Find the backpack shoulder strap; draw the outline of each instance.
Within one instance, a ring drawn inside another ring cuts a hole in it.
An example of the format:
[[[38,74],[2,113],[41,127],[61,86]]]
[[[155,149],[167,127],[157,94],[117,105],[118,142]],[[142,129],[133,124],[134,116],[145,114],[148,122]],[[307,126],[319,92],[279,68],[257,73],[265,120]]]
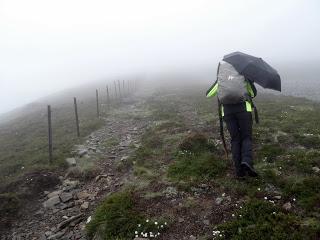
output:
[[[221,103],[219,99],[218,100],[218,113],[220,125],[220,135],[223,145],[226,156],[227,159],[228,157],[228,152],[225,140],[224,131],[223,125],[223,121],[221,107]]]

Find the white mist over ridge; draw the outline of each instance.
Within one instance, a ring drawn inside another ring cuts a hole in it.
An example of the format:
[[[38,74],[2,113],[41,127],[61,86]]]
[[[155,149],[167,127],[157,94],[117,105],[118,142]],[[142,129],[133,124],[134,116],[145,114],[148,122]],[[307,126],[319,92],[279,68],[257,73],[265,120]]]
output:
[[[137,1],[125,0],[114,1],[86,0],[53,1],[33,0],[28,1],[18,0],[1,0],[0,8],[0,114],[49,94],[90,82],[108,78],[120,78],[125,75],[134,75],[138,73],[164,73],[173,70],[186,69],[186,75],[191,71],[199,72],[206,68],[214,68],[223,55],[238,50],[262,57],[273,66],[273,63],[290,64],[293,76],[297,66],[291,61],[297,59],[305,64],[303,71],[308,71],[310,64],[320,59],[320,36],[318,24],[320,17],[318,13],[320,3],[315,0],[304,1],[300,0],[268,1],[256,0],[234,1],[221,1],[211,0],[189,1],[170,0],[156,1],[141,0]]]

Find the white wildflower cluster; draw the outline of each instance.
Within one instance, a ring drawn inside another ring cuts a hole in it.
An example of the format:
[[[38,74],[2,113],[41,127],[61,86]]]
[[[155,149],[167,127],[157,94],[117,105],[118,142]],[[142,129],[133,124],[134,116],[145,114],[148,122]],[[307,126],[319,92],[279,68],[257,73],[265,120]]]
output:
[[[167,222],[166,222],[163,224],[159,224],[159,222],[155,221],[153,223],[148,219],[147,218],[145,222],[149,225],[147,226],[143,226],[143,224],[138,224],[137,226],[138,228],[139,229],[134,232],[136,238],[140,237],[147,238],[156,238],[161,235],[161,230],[162,230],[167,226]],[[144,231],[145,227],[149,227],[149,231],[145,230]],[[152,231],[150,230],[151,228],[153,229]],[[152,224],[154,227],[152,228]]]
[[[222,232],[218,230],[213,230],[215,231],[212,231],[213,236],[213,240],[218,238],[219,237],[223,237],[223,236]]]
[[[273,200],[269,200],[270,203],[275,204],[275,201]]]
[[[89,216],[86,221],[86,224],[90,223],[92,219],[92,218],[93,217]]]
[[[187,150],[181,150],[177,153],[181,156],[187,156],[192,155],[192,152],[191,152]]]

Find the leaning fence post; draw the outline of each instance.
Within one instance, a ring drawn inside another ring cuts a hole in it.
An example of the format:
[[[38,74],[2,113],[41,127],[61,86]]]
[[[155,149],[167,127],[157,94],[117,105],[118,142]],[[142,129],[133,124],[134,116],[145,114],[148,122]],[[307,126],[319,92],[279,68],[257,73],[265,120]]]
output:
[[[78,114],[77,103],[76,97],[74,97],[74,102],[75,116],[76,122],[77,136],[80,137],[80,133],[79,122]]]
[[[49,162],[52,163],[53,155],[52,137],[52,129],[51,112],[51,107],[52,106],[48,105],[48,142],[49,146],[48,144],[49,150],[48,148],[49,152]]]
[[[99,102],[98,89],[96,89],[96,100],[97,114],[98,119],[100,117],[99,106]]]

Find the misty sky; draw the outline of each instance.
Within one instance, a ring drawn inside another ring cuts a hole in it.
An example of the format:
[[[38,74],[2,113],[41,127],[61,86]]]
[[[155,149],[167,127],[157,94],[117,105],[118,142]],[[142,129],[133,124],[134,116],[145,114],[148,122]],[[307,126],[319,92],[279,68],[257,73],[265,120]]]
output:
[[[125,74],[155,71],[161,72],[178,68],[201,68],[201,66],[215,66],[220,58],[225,54],[237,50],[262,57],[269,62],[291,62],[297,59],[304,61],[320,60],[320,13],[320,1],[314,0],[222,0],[218,1],[212,0],[104,0],[100,1],[92,0],[0,0],[0,113],[24,104],[51,93],[87,82],[94,81],[109,77],[120,77]]]

